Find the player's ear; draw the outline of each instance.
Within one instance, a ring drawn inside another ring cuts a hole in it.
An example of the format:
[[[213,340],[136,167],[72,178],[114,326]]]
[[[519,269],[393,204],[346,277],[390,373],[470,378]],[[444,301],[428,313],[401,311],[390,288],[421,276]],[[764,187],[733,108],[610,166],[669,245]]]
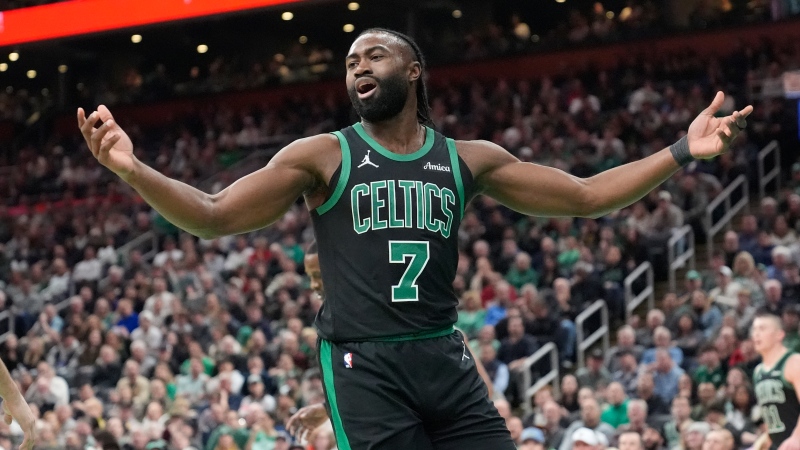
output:
[[[408,69],[409,81],[412,82],[417,80],[421,77],[422,71],[420,63],[417,61],[413,61],[409,63]]]

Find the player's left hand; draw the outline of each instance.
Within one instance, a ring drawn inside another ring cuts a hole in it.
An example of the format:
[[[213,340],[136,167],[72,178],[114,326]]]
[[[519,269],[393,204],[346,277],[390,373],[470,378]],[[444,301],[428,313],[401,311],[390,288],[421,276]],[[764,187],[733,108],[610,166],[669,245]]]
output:
[[[746,118],[753,112],[753,108],[750,104],[740,111],[736,111],[731,115],[721,118],[713,117],[723,104],[725,95],[718,91],[713,101],[690,125],[687,134],[689,149],[693,157],[699,159],[707,159],[712,158],[727,151],[731,143],[747,125]]]
[[[302,408],[293,415],[288,421],[286,425],[287,430],[298,439],[304,439],[312,431],[324,423],[328,418],[327,410],[322,402],[317,404],[309,405]]]
[[[800,439],[797,439],[793,436],[791,436],[778,447],[778,450],[800,450]]]
[[[23,442],[19,446],[19,450],[32,450],[35,443],[35,419],[29,406],[24,401],[20,404],[16,405],[10,405],[10,401],[4,400],[3,405],[4,420],[6,424],[10,425],[14,419],[20,426],[24,434]]]

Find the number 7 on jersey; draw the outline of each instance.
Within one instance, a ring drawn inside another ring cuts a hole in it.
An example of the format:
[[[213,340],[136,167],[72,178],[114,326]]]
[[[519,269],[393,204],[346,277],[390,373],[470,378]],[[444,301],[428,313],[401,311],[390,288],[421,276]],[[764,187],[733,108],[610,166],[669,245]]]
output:
[[[419,289],[417,284],[417,280],[429,260],[429,241],[389,241],[389,257],[390,263],[409,263],[397,285],[393,285],[391,290],[392,302],[402,302],[419,301]]]

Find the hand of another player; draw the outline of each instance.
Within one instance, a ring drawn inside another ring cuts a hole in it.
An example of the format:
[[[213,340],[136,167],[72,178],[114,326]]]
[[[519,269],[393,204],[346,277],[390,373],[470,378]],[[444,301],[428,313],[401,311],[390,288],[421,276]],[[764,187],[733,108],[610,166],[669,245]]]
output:
[[[324,423],[328,418],[327,410],[321,402],[317,404],[309,405],[302,408],[293,415],[288,421],[286,425],[287,430],[293,435],[299,439],[304,439],[306,435]]]
[[[3,404],[4,420],[6,424],[10,425],[13,419],[17,421],[24,433],[24,438],[19,447],[20,450],[32,450],[35,443],[35,419],[33,413],[27,403],[23,401],[15,405],[11,405],[9,401],[4,400]]]
[[[727,151],[731,143],[747,125],[746,118],[754,110],[750,104],[740,111],[736,111],[731,115],[721,118],[713,117],[723,104],[725,95],[718,91],[713,101],[691,124],[687,133],[689,149],[694,158],[707,159],[714,157]]]
[[[86,117],[83,109],[78,107],[77,114],[78,125],[85,140],[94,157],[103,165],[121,177],[128,175],[133,172],[136,160],[133,154],[133,145],[131,140],[125,132],[116,122],[107,107],[100,105],[97,110]],[[94,125],[99,119],[103,122],[97,129]]]
[[[778,448],[778,450],[800,450],[800,439],[796,439],[793,435],[791,437],[782,443]]]

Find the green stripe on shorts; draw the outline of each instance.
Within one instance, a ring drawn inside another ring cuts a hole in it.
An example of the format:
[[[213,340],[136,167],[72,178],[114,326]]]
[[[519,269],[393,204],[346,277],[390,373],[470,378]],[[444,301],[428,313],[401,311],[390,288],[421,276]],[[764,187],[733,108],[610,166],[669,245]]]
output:
[[[335,434],[338,450],[351,450],[349,441],[344,431],[342,421],[338,409],[334,384],[334,380],[331,343],[323,339],[320,342],[320,355],[322,368],[323,380],[328,399],[328,403],[331,411],[331,419]]]

